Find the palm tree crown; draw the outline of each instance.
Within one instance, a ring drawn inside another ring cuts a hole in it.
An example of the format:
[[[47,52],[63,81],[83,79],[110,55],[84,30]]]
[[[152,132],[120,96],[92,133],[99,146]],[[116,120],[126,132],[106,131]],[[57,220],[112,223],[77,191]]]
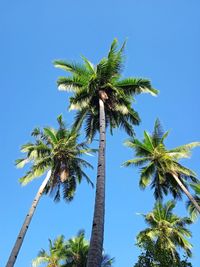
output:
[[[75,266],[82,267],[86,266],[87,260],[88,250],[89,248],[89,244],[85,237],[84,231],[79,231],[78,235],[75,237],[68,240],[66,244],[66,262],[64,266],[65,267],[71,267]]]
[[[57,130],[49,127],[42,130],[37,128],[31,133],[36,139],[35,143],[28,143],[22,146],[21,152],[26,153],[26,157],[22,159],[18,159],[15,164],[19,167],[22,167],[26,164],[30,163],[32,164],[29,171],[19,180],[24,186],[35,178],[40,176],[50,169],[51,171],[51,176],[44,192],[53,194],[56,201],[60,200],[61,192],[61,187],[63,192],[63,198],[66,200],[72,200],[76,187],[76,183],[81,181],[83,177],[91,184],[92,184],[89,178],[82,169],[84,167],[92,167],[89,163],[80,157],[85,154],[93,150],[88,148],[85,143],[78,143],[77,140],[79,136],[78,132],[74,129],[70,130],[66,128],[61,115],[57,119],[59,126]]]
[[[182,218],[176,215],[172,212],[175,206],[175,202],[169,200],[164,206],[161,202],[157,202],[154,207],[153,211],[145,215],[144,214],[145,221],[149,227],[143,231],[140,232],[137,237],[137,241],[139,245],[143,245],[144,243],[149,241],[153,242],[153,246],[157,248],[162,254],[162,251],[167,252],[174,258],[178,258],[177,248],[181,248],[186,252],[188,256],[191,256],[191,250],[192,246],[187,239],[187,238],[191,237],[191,233],[186,227],[193,222],[187,217]]]
[[[149,134],[148,132],[144,131],[144,139],[141,141],[135,138],[132,138],[124,143],[129,147],[133,148],[135,152],[136,158],[127,161],[122,165],[127,166],[135,165],[133,166],[141,166],[140,177],[140,181],[139,183],[141,188],[144,189],[151,183],[151,186],[154,190],[154,194],[156,198],[162,198],[164,193],[166,196],[170,191],[174,198],[181,198],[183,189],[179,186],[174,178],[176,175],[183,185],[187,188],[186,181],[190,181],[197,182],[196,174],[191,170],[182,165],[178,161],[181,159],[189,157],[191,153],[191,149],[195,147],[200,145],[200,142],[194,142],[168,150],[167,149],[164,143],[164,141],[168,135],[169,132],[163,132],[160,122],[156,120],[153,133]]]
[[[39,251],[38,255],[32,262],[32,266],[35,267],[39,266],[44,263],[45,263],[47,267],[86,267],[87,259],[89,248],[89,242],[85,239],[85,235],[84,231],[80,231],[75,237],[69,239],[69,240],[65,241],[63,235],[56,238],[53,242],[49,239],[49,252],[47,252],[43,249]],[[102,257],[101,267],[112,267],[113,260],[107,255],[105,253]]]
[[[45,263],[47,267],[59,267],[63,266],[62,263],[65,260],[66,256],[66,247],[64,239],[64,237],[63,235],[58,237],[52,242],[51,238],[50,240],[49,238],[49,253],[47,252],[43,249],[39,251],[37,258],[32,261],[32,267],[36,267],[41,265],[41,264]]]
[[[65,61],[57,60],[54,62],[55,66],[69,72],[71,75],[67,77],[60,77],[57,82],[59,90],[69,91],[73,91],[74,95],[70,99],[70,109],[74,109],[78,110],[75,120],[75,125],[81,125],[85,118],[85,128],[87,137],[91,140],[99,129],[99,98],[103,101],[105,106],[106,126],[110,125],[111,133],[113,128],[118,127],[123,127],[128,134],[133,134],[132,124],[139,124],[140,120],[138,115],[131,106],[134,95],[144,92],[156,95],[158,91],[152,88],[149,80],[138,78],[131,78],[121,79],[121,73],[123,66],[123,54],[125,43],[122,45],[121,49],[117,50],[117,40],[115,39],[112,44],[107,57],[102,59],[96,66],[83,56],[83,64],[72,63]]]

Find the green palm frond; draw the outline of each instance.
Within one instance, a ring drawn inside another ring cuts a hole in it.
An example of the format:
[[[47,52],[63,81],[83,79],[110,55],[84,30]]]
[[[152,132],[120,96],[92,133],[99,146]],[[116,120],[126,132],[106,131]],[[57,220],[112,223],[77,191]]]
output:
[[[70,62],[65,61],[61,60],[55,60],[54,62],[54,66],[57,68],[59,68],[76,75],[83,75],[83,77],[86,73],[88,76],[88,72],[86,68],[83,64],[81,64]]]
[[[32,267],[37,267],[44,263],[47,263],[49,259],[46,255],[46,257],[44,256],[38,256],[37,258],[32,261]]]
[[[86,82],[86,81],[78,77],[59,77],[57,81],[58,89],[61,91],[69,91],[67,92],[73,91],[77,91],[83,87]]]
[[[199,218],[199,213],[198,211],[194,205],[191,201],[188,201],[186,205],[191,219],[193,221],[197,220],[198,216]],[[191,183],[190,185],[195,192],[194,198],[200,207],[200,184],[199,182],[197,183]]]
[[[190,156],[191,150],[192,149],[196,147],[200,146],[200,142],[191,142],[191,143],[180,146],[173,149],[169,150],[169,152],[186,153],[187,154],[188,152]]]
[[[139,185],[141,189],[145,189],[150,183],[151,182],[151,178],[155,171],[155,167],[153,163],[151,163],[141,169],[141,174],[140,178]]]
[[[82,58],[84,61],[86,67],[88,71],[95,75],[96,69],[95,67],[86,57],[82,56]]]
[[[27,172],[26,175],[25,175],[19,179],[19,182],[22,183],[20,184],[24,186],[26,185],[30,182],[36,178],[38,178],[43,175],[46,170],[47,170],[49,169],[39,168],[33,166],[30,170],[30,171]]]
[[[123,90],[125,94],[132,95],[134,95],[142,93],[149,93],[155,96],[157,95],[159,91],[155,89],[152,88],[151,85],[150,81],[146,79],[136,78],[130,78],[132,77],[117,81],[116,80],[115,86]]]
[[[29,159],[25,159],[21,158],[23,159],[17,159],[15,162],[16,167],[19,168],[23,168],[28,162],[29,164]]]
[[[47,137],[48,138],[49,138],[51,143],[56,144],[57,144],[58,141],[56,137],[56,131],[52,128],[44,128],[44,132]]]
[[[149,157],[144,157],[142,158],[137,158],[125,161],[122,165],[123,166],[127,167],[132,165],[135,166],[142,166],[149,161]]]
[[[192,178],[193,176],[194,180],[197,176],[197,174],[193,171],[192,170],[187,168],[176,162],[177,163],[173,164],[172,168],[174,168],[175,172],[182,174],[187,177],[190,178]],[[196,181],[198,181],[197,179]]]
[[[152,139],[148,132],[146,131],[144,131],[144,140],[145,146],[149,148],[149,152],[150,151],[154,150],[154,145],[152,141]]]
[[[191,220],[193,221],[197,220],[198,216],[199,218],[199,213],[195,206],[194,205],[191,201],[188,201],[187,203],[187,207]],[[193,196],[196,201],[200,207],[200,197],[198,196]]]

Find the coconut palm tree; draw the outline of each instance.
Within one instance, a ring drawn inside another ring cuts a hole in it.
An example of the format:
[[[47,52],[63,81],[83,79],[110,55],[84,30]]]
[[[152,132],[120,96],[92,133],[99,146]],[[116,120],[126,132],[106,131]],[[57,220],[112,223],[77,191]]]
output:
[[[139,255],[137,263],[134,264],[134,267],[185,267],[192,267],[191,263],[188,260],[188,256],[185,255],[184,254],[182,258],[181,256],[177,254],[175,258],[170,251],[161,249],[160,247],[155,245],[155,241],[153,241],[148,237],[143,240],[142,244],[138,244],[139,247],[142,251],[143,252]]]
[[[92,167],[89,163],[80,157],[81,156],[93,150],[89,149],[85,143],[78,143],[77,139],[79,135],[76,129],[68,130],[65,126],[61,115],[57,119],[59,126],[58,130],[48,127],[41,130],[37,128],[31,133],[36,139],[35,143],[28,143],[22,146],[21,152],[27,153],[26,154],[25,158],[19,159],[16,162],[17,167],[21,168],[25,165],[29,163],[31,164],[30,170],[20,179],[20,184],[25,185],[34,179],[48,172],[34,199],[30,209],[26,217],[9,258],[6,267],[13,267],[15,262],[24,238],[38,203],[41,197],[45,193],[54,196],[54,201],[59,201],[62,193],[63,199],[70,202],[73,198],[77,183],[81,182],[82,178],[86,178],[88,183],[92,184],[89,178],[83,170],[83,167]]]
[[[85,239],[85,235],[84,231],[80,231],[77,236],[73,238],[68,240],[66,244],[66,262],[63,267],[86,267],[89,248],[89,242]],[[100,267],[107,267],[112,266],[113,261],[114,259],[113,258],[111,259],[108,255],[104,254],[102,255],[102,259]]]
[[[63,235],[62,235],[58,237],[52,242],[51,238],[50,240],[49,238],[49,253],[47,252],[43,249],[39,251],[37,258],[32,261],[32,267],[36,267],[42,264],[47,264],[46,267],[60,267],[64,266],[62,264],[66,258],[66,246]]]
[[[76,237],[69,239],[66,244],[66,262],[64,266],[65,267],[84,267],[86,266],[89,244],[85,237],[84,231],[79,231],[79,232]]]
[[[144,215],[145,221],[148,225],[148,228],[140,232],[137,237],[137,244],[141,247],[145,247],[148,242],[148,245],[152,243],[151,247],[154,248],[154,253],[156,250],[158,255],[159,252],[163,257],[162,252],[167,256],[168,254],[168,259],[171,258],[175,261],[180,259],[177,249],[183,249],[187,256],[191,257],[191,252],[192,244],[186,239],[191,237],[191,232],[186,227],[192,223],[191,218],[185,217],[180,217],[174,214],[173,210],[175,206],[175,201],[168,201],[164,206],[160,201],[155,204],[152,212],[148,213],[149,214]],[[155,254],[154,256],[159,257]],[[165,261],[167,258],[165,256]],[[162,256],[160,259],[162,260]]]
[[[162,199],[163,195],[167,195],[170,191],[174,198],[181,198],[183,191],[194,205],[200,213],[200,208],[198,204],[190,193],[187,187],[186,181],[192,181],[197,184],[198,180],[196,175],[193,171],[180,164],[178,161],[183,158],[189,158],[191,151],[191,149],[200,145],[200,142],[194,142],[168,150],[167,149],[164,143],[164,141],[168,135],[169,132],[163,132],[160,122],[156,120],[153,132],[151,136],[148,132],[144,131],[144,139],[141,141],[133,137],[124,143],[135,151],[136,158],[127,161],[122,165],[127,166],[141,166],[140,176],[140,180],[139,184],[142,189],[146,188],[150,183],[152,188],[154,189],[154,194],[156,199]]]
[[[194,222],[196,220],[199,214],[198,210],[197,209],[193,203],[189,200],[187,203],[187,207],[191,218]],[[200,207],[200,183],[196,183],[198,184],[191,184],[191,186],[194,190],[195,191],[195,195],[193,196],[196,201]]]
[[[39,253],[37,258],[33,260],[32,265],[32,267],[37,267],[44,263],[49,264],[45,267],[55,267],[53,266],[60,267],[86,267],[89,248],[89,243],[85,238],[85,236],[84,231],[79,231],[78,235],[77,236],[66,241],[65,242],[63,236],[56,238],[54,242],[50,240],[49,241],[49,253],[42,249]],[[102,258],[101,267],[111,267],[113,262],[113,258],[112,260],[108,255],[103,255]]]
[[[122,127],[130,135],[134,134],[132,125],[138,125],[140,120],[138,115],[131,106],[134,95],[144,92],[156,95],[158,91],[152,88],[149,80],[138,78],[131,78],[122,79],[121,75],[124,59],[123,54],[125,42],[119,50],[116,38],[112,43],[108,55],[104,58],[95,66],[87,59],[83,56],[83,64],[72,63],[65,61],[58,60],[54,62],[55,66],[64,70],[71,74],[67,77],[59,77],[58,82],[58,90],[72,91],[73,95],[70,99],[70,110],[77,110],[74,126],[79,127],[85,122],[85,129],[87,138],[91,141],[99,130],[99,148],[95,204],[89,253],[87,267],[99,267],[101,261],[103,245],[104,225],[105,201],[105,154],[106,132],[106,127],[110,126],[111,133],[115,127]]]

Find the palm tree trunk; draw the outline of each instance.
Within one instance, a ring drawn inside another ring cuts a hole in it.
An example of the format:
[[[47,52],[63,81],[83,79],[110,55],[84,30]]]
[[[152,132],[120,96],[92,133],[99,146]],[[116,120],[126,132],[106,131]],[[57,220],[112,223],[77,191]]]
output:
[[[195,207],[198,211],[200,215],[200,207],[194,198],[187,189],[181,181],[176,173],[173,173],[173,176],[176,181],[182,190],[187,196],[192,203],[193,203]]]
[[[90,246],[88,254],[87,267],[99,267],[101,266],[103,246],[104,232],[104,226],[105,204],[105,143],[106,145],[105,139],[106,135],[105,130],[105,117],[104,102],[99,98],[99,126],[100,138],[99,142],[98,163],[97,175],[96,190],[95,204],[93,221],[91,238],[90,242]]]
[[[17,258],[18,254],[23,242],[25,236],[29,226],[32,218],[36,209],[38,203],[50,178],[51,174],[51,170],[49,170],[47,174],[34,199],[30,209],[25,219],[23,224],[16,241],[9,258],[7,263],[6,267],[13,267]]]

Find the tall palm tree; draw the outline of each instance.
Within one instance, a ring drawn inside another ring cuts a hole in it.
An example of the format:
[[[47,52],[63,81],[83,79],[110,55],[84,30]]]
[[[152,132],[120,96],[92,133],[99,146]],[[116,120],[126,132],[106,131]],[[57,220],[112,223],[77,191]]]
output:
[[[144,247],[148,244],[152,243],[152,247],[160,254],[165,253],[168,257],[173,259],[176,262],[179,258],[179,254],[177,249],[183,249],[190,258],[191,252],[192,244],[186,239],[191,237],[191,232],[186,227],[192,223],[191,218],[185,217],[180,217],[174,214],[173,210],[175,206],[175,201],[168,201],[164,206],[160,201],[155,204],[152,212],[148,213],[149,214],[144,215],[145,221],[148,225],[148,228],[140,232],[137,237],[137,242],[139,246]]]
[[[93,150],[89,149],[85,143],[78,143],[78,132],[74,129],[68,130],[65,126],[61,115],[57,119],[59,126],[57,130],[49,127],[42,130],[37,128],[31,133],[36,139],[35,143],[28,143],[22,146],[21,152],[27,153],[26,154],[25,158],[16,160],[16,166],[20,168],[29,163],[31,164],[30,170],[20,179],[20,183],[24,185],[47,172],[47,174],[34,199],[30,209],[25,219],[7,263],[6,267],[13,267],[17,257],[24,238],[38,203],[41,197],[44,193],[53,195],[55,201],[59,201],[61,196],[61,188],[63,193],[63,199],[70,202],[73,198],[77,182],[80,183],[83,177],[91,184],[92,184],[89,178],[82,169],[84,167],[92,167],[89,163],[80,157],[81,156]]]
[[[51,239],[50,241],[49,239],[49,253],[42,249],[32,263],[32,267],[37,267],[46,262],[47,266],[45,267],[86,267],[89,248],[89,243],[85,238],[85,236],[84,231],[80,231],[77,236],[66,241],[65,242],[63,236],[61,236],[55,239],[56,240],[52,243]],[[114,260],[109,257],[109,256],[104,254],[102,257],[102,261],[100,267],[111,267]]]
[[[199,214],[198,210],[193,203],[189,200],[187,203],[187,207],[191,218],[193,221],[196,220]],[[194,189],[195,193],[194,198],[200,207],[200,183],[196,183],[198,184],[191,184],[191,187]]]
[[[95,203],[94,214],[87,267],[99,267],[101,261],[103,245],[104,227],[105,199],[105,155],[106,127],[109,125],[112,134],[113,128],[120,127],[124,128],[129,135],[133,135],[134,133],[132,125],[138,125],[140,120],[138,115],[131,106],[134,95],[144,92],[156,95],[158,91],[152,88],[149,80],[138,78],[131,78],[122,79],[121,75],[124,59],[123,54],[125,42],[119,50],[116,38],[112,43],[108,55],[104,58],[95,66],[87,59],[83,57],[83,64],[72,63],[65,61],[58,60],[54,63],[56,67],[60,68],[70,73],[69,77],[59,77],[58,82],[58,90],[72,91],[73,95],[70,99],[70,109],[78,110],[75,119],[74,126],[80,127],[84,120],[86,134],[87,138],[92,141],[97,131],[99,131],[99,148]]]
[[[194,198],[190,193],[187,187],[186,181],[192,181],[197,184],[198,180],[196,175],[193,171],[185,167],[178,162],[180,159],[190,157],[191,149],[200,145],[200,142],[194,142],[168,150],[167,149],[164,143],[164,141],[168,135],[169,132],[163,132],[160,122],[156,120],[153,132],[151,136],[148,132],[144,131],[144,139],[141,141],[135,138],[132,138],[124,143],[135,151],[136,158],[127,161],[122,165],[127,166],[141,166],[140,177],[140,181],[139,183],[141,188],[144,189],[151,183],[151,186],[154,190],[154,194],[156,199],[161,198],[162,200],[163,194],[166,195],[170,192],[174,198],[181,198],[183,192],[184,192],[200,213],[200,207]]]

